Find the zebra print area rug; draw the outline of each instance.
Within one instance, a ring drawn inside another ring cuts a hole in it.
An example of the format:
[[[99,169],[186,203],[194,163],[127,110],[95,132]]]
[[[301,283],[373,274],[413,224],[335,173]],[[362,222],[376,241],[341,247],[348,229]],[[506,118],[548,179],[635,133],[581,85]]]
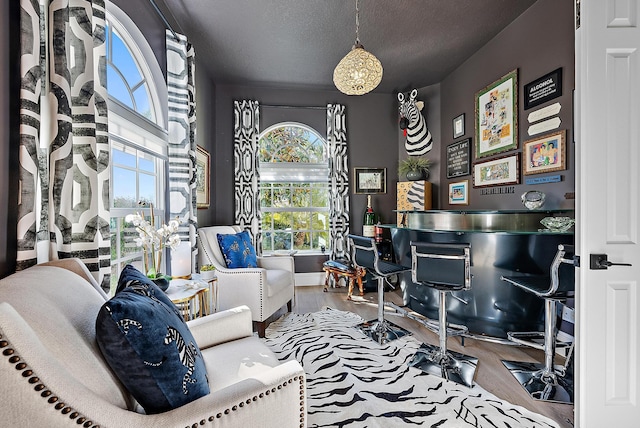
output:
[[[271,324],[267,329],[265,342],[282,361],[296,359],[302,364],[307,375],[308,427],[394,427],[416,425],[427,427],[502,427],[506,428],[525,427],[535,428],[558,427],[552,420],[497,398],[477,385],[470,388],[429,375],[406,364],[421,344],[414,337],[408,336],[381,346],[369,339],[353,327],[362,322],[362,318],[354,313],[327,309],[311,314],[288,314]]]

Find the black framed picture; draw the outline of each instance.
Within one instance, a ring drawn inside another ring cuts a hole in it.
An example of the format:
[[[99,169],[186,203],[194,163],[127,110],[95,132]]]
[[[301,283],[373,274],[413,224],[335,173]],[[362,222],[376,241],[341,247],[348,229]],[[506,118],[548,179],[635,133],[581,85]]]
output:
[[[375,194],[386,193],[386,168],[354,167],[354,193],[359,194]]]
[[[448,145],[446,151],[447,178],[451,178],[468,175],[470,174],[471,138],[467,138],[458,142]]]
[[[465,114],[463,113],[453,119],[453,139],[461,137],[465,134]]]
[[[526,110],[544,103],[562,95],[562,68],[559,68],[529,83],[524,86],[524,109]]]

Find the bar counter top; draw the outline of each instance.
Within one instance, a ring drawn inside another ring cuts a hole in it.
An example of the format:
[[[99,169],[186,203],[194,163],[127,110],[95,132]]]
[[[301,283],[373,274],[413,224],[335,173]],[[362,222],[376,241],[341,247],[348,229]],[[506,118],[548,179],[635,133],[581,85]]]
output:
[[[573,234],[572,227],[567,231],[560,232],[549,230],[539,222],[546,217],[574,217],[574,210],[563,209],[561,210],[496,210],[492,211],[482,210],[455,211],[451,210],[429,210],[421,211],[399,210],[395,211],[398,215],[398,225],[389,224],[381,226],[388,228],[402,227],[408,229],[437,232],[481,233],[550,234]]]

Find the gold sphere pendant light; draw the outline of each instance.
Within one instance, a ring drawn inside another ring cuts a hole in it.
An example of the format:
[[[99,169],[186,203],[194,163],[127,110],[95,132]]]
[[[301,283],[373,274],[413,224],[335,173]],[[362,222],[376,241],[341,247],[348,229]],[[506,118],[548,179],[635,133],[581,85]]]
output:
[[[383,69],[379,60],[372,54],[365,50],[359,39],[359,15],[358,0],[356,0],[356,39],[351,51],[339,62],[334,71],[333,78],[334,83],[337,89],[348,95],[362,95],[371,91],[376,88],[382,79]]]

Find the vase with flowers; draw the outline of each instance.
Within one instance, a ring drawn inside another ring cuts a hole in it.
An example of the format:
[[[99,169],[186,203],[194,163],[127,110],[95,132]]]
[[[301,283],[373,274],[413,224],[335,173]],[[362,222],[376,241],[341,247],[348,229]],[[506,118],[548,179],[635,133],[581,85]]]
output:
[[[164,291],[168,288],[171,277],[167,276],[160,272],[164,250],[168,246],[172,251],[178,247],[181,241],[177,233],[180,221],[173,219],[166,224],[162,224],[159,228],[155,227],[153,204],[149,204],[150,210],[150,222],[146,219],[142,211],[137,212],[126,216],[125,220],[133,224],[138,232],[138,236],[135,240],[137,246],[143,248],[143,259],[145,274]],[[139,202],[138,205],[145,206],[146,202]]]

